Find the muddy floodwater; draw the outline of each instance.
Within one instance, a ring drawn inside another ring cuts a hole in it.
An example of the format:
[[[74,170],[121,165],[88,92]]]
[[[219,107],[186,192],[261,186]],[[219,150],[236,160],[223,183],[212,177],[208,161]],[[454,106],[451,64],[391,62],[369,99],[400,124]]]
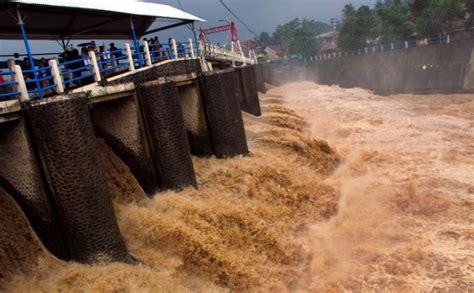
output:
[[[91,266],[59,261],[41,248],[37,259],[24,274],[10,276],[0,288],[13,292],[224,292],[228,291],[295,292],[391,291],[396,292],[474,292],[474,95],[398,95],[382,97],[365,90],[323,86],[308,82],[298,82],[271,89],[261,98],[264,115],[259,118],[244,115],[251,156],[225,160],[193,158],[200,188],[160,194],[148,200],[128,169],[103,142],[98,141],[114,199],[119,225],[129,250],[141,263],[135,266],[120,264],[98,264]]]

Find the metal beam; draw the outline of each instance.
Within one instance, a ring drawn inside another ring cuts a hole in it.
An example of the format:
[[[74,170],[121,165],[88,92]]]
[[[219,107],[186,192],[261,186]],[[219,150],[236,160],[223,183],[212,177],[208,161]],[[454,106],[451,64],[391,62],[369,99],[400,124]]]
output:
[[[176,23],[171,25],[165,26],[148,31],[147,32],[143,34],[143,36],[157,32],[173,28],[185,25],[191,23],[195,22],[191,20],[187,20],[179,23]]]

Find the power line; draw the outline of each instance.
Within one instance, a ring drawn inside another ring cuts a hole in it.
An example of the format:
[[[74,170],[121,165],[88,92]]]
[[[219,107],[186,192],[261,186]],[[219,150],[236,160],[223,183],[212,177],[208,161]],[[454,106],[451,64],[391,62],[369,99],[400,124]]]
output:
[[[189,24],[186,25],[186,26],[190,31],[194,33],[193,25]],[[183,12],[185,11],[183,6],[180,0],[177,0],[179,6]]]
[[[247,28],[247,30],[251,33],[256,37],[258,37],[256,33],[238,16],[222,1],[224,0],[220,0],[220,2],[228,11],[230,13],[243,25]]]

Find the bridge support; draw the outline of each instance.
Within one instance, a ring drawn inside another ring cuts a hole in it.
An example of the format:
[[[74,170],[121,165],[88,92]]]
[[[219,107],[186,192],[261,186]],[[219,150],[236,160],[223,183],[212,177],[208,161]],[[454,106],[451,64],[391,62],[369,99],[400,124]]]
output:
[[[179,190],[186,187],[192,186],[197,187],[197,186],[186,130],[183,121],[183,116],[178,97],[178,90],[174,82],[162,83],[158,81],[152,81],[138,85],[138,91],[152,153],[160,187],[164,190]]]
[[[241,112],[241,108],[237,94],[238,82],[238,77],[234,69],[224,70],[204,73],[199,77],[199,81],[210,138],[214,154],[219,158],[225,158],[248,154],[248,149],[243,121]]]
[[[258,91],[264,94],[266,93],[265,83],[264,74],[264,66],[261,64],[257,64],[259,65],[255,65],[255,72],[257,87]]]
[[[47,191],[42,174],[39,167],[38,161],[31,146],[26,124],[24,118],[19,119],[0,124],[0,184],[16,201],[21,207],[39,237],[43,242],[46,248],[58,257],[63,259],[67,259],[63,241],[52,207],[49,200]]]
[[[110,194],[107,185],[105,173],[101,164],[94,132],[85,95],[62,95],[42,101],[35,101],[28,106],[27,111],[33,131],[33,137],[38,149],[59,216],[59,221],[70,255],[73,260],[86,263],[93,263],[98,258],[112,261],[131,262],[117,224]]]
[[[261,110],[258,93],[257,86],[255,68],[254,66],[244,66],[246,67],[237,68],[236,70],[239,77],[239,83],[241,90],[242,96],[241,103],[241,107],[243,111],[255,116],[261,116],[262,113]]]
[[[130,93],[124,97],[99,103],[93,104],[91,111],[94,125],[98,135],[103,138],[113,150],[128,166],[146,193],[151,194],[157,191],[158,187],[151,151],[148,145],[146,134],[138,100],[136,93]]]
[[[272,69],[273,65],[265,65],[262,70],[263,72],[263,79],[265,83],[273,84],[272,71]]]
[[[196,81],[191,84],[185,85],[178,87],[180,104],[183,113],[184,123],[187,131],[190,148],[192,154],[201,157],[209,157],[213,155],[213,150],[209,135],[209,132],[202,98],[200,94],[198,82]]]

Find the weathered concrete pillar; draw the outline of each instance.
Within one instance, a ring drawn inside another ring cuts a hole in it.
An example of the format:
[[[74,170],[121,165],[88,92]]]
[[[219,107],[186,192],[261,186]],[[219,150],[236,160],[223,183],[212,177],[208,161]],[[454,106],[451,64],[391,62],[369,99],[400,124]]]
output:
[[[219,158],[224,158],[248,154],[248,149],[239,100],[237,95],[239,86],[237,73],[231,69],[229,70],[215,71],[202,74],[199,79],[201,94],[203,100],[210,137],[214,153]]]
[[[129,167],[131,171],[147,194],[155,193],[158,188],[158,182],[156,177],[152,155],[147,140],[146,133],[137,96],[134,92],[128,96],[121,98],[94,104],[91,109],[92,116],[94,125],[98,135],[103,138],[113,150]]]
[[[262,93],[266,93],[265,83],[264,76],[264,68],[262,64],[258,64],[255,68],[256,68],[256,77],[257,87],[258,91]]]
[[[183,116],[179,101],[178,92],[175,82],[162,83],[158,81],[142,83],[138,87],[138,92],[153,156],[159,183],[163,190],[178,190],[190,186],[197,186],[187,135],[183,120]]]
[[[198,81],[191,84],[179,86],[178,88],[179,94],[179,101],[181,106],[185,127],[187,131],[190,148],[192,154],[201,157],[209,157],[213,155],[213,150],[209,134],[208,126],[206,120],[206,116],[202,99],[200,94]]]
[[[273,84],[274,81],[273,80],[272,69],[273,65],[264,65],[263,70],[264,82],[271,84]]]
[[[255,66],[244,66],[246,67],[237,68],[236,70],[239,78],[239,82],[241,90],[242,96],[241,107],[243,111],[255,116],[261,116],[261,111],[258,93],[257,86],[255,70]]]
[[[106,180],[106,176],[101,164],[95,135],[87,104],[86,95],[62,95],[44,100],[35,101],[28,105],[27,111],[33,133],[33,139],[38,149],[48,183],[54,199],[62,231],[65,237],[68,250],[73,260],[86,263],[93,263],[96,259],[127,262],[131,261],[119,230]]]
[[[33,228],[43,242],[46,248],[58,257],[64,259],[68,259],[63,241],[50,200],[49,201],[47,189],[44,183],[44,178],[31,144],[24,117],[20,117],[19,119],[0,124],[0,186],[3,186],[21,207],[31,224]]]

